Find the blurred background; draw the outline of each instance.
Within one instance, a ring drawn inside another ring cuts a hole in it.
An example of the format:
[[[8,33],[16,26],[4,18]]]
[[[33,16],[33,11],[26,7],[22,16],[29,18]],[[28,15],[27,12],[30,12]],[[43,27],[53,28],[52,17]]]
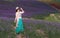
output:
[[[14,17],[14,14],[15,14],[15,7],[18,6],[22,7],[25,10],[26,13],[22,16],[31,18],[30,17],[33,17],[33,15],[43,14],[42,15],[48,14],[48,13],[55,13],[55,12],[60,12],[60,5],[59,5],[60,4],[59,2],[60,2],[59,0],[0,0],[0,8],[1,9],[0,12],[2,12],[0,16],[4,14],[5,16],[8,16],[8,15],[5,15],[7,13],[8,14],[8,12],[11,17]],[[4,11],[1,11],[4,10]],[[4,12],[6,12],[4,13]],[[12,13],[12,14],[11,14]],[[26,14],[27,13],[27,14]]]
[[[59,3],[60,5],[60,0],[0,0],[0,38],[16,38],[15,30],[14,26],[15,27],[14,19],[15,17],[15,12],[16,12],[15,8],[18,6],[23,8],[25,12],[22,17],[23,17],[23,21],[25,30],[26,31],[22,32],[22,37],[25,38],[60,38],[60,7]]]

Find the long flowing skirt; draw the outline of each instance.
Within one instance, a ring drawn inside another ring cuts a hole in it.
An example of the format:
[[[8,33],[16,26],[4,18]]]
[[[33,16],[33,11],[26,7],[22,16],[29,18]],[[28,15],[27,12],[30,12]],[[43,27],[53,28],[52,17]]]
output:
[[[22,23],[22,18],[20,18],[19,20],[18,18],[17,24],[18,26],[16,28],[16,32],[17,34],[24,31],[23,22]]]

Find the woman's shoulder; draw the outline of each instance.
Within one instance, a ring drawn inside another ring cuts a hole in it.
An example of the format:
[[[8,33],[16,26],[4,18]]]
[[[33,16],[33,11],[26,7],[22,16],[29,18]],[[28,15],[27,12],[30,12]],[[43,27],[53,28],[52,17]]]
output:
[[[18,12],[16,12],[16,15],[18,15]]]

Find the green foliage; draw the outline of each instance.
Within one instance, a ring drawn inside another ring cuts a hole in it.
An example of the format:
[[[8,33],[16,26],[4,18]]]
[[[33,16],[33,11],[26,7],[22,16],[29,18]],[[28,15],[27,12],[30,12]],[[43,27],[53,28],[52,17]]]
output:
[[[55,13],[54,16],[50,16],[50,14],[46,15],[36,15],[32,16],[32,18],[37,19],[43,20],[52,21],[60,22],[60,14],[59,16],[60,13]]]

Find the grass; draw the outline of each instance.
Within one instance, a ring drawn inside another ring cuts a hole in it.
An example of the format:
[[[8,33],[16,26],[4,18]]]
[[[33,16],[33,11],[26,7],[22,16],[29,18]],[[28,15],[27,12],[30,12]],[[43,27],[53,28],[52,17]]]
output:
[[[25,31],[21,33],[28,38],[60,38],[60,29],[55,26],[52,24],[53,25],[49,24],[41,23],[37,24],[30,22],[29,24],[26,22],[24,22],[24,25]],[[1,30],[0,33],[0,38],[15,38],[16,36],[15,32],[12,26],[12,25],[15,26],[15,22],[14,24],[12,20],[6,20],[0,19],[0,27],[1,27],[5,30]]]
[[[60,38],[60,30],[58,30],[56,26],[50,25],[46,26],[45,24],[36,24],[38,25],[34,24],[36,25],[30,23],[30,25],[32,28],[31,29],[27,29],[26,25],[25,28],[26,31],[25,34],[31,38]],[[31,32],[31,30],[32,30],[32,31]]]
[[[50,13],[50,16],[46,17],[45,20],[52,21],[56,21],[60,22],[60,16],[59,18],[60,15],[58,14],[54,14],[54,15],[53,17]]]
[[[60,22],[60,14],[59,16],[60,13],[55,13],[54,16],[52,14],[44,15],[38,15],[32,16],[32,18],[37,19],[43,20],[52,21]]]
[[[1,28],[0,34],[0,38],[15,38],[15,33],[11,26],[12,24],[12,22],[7,20],[0,19],[0,28],[1,26],[0,30]]]

